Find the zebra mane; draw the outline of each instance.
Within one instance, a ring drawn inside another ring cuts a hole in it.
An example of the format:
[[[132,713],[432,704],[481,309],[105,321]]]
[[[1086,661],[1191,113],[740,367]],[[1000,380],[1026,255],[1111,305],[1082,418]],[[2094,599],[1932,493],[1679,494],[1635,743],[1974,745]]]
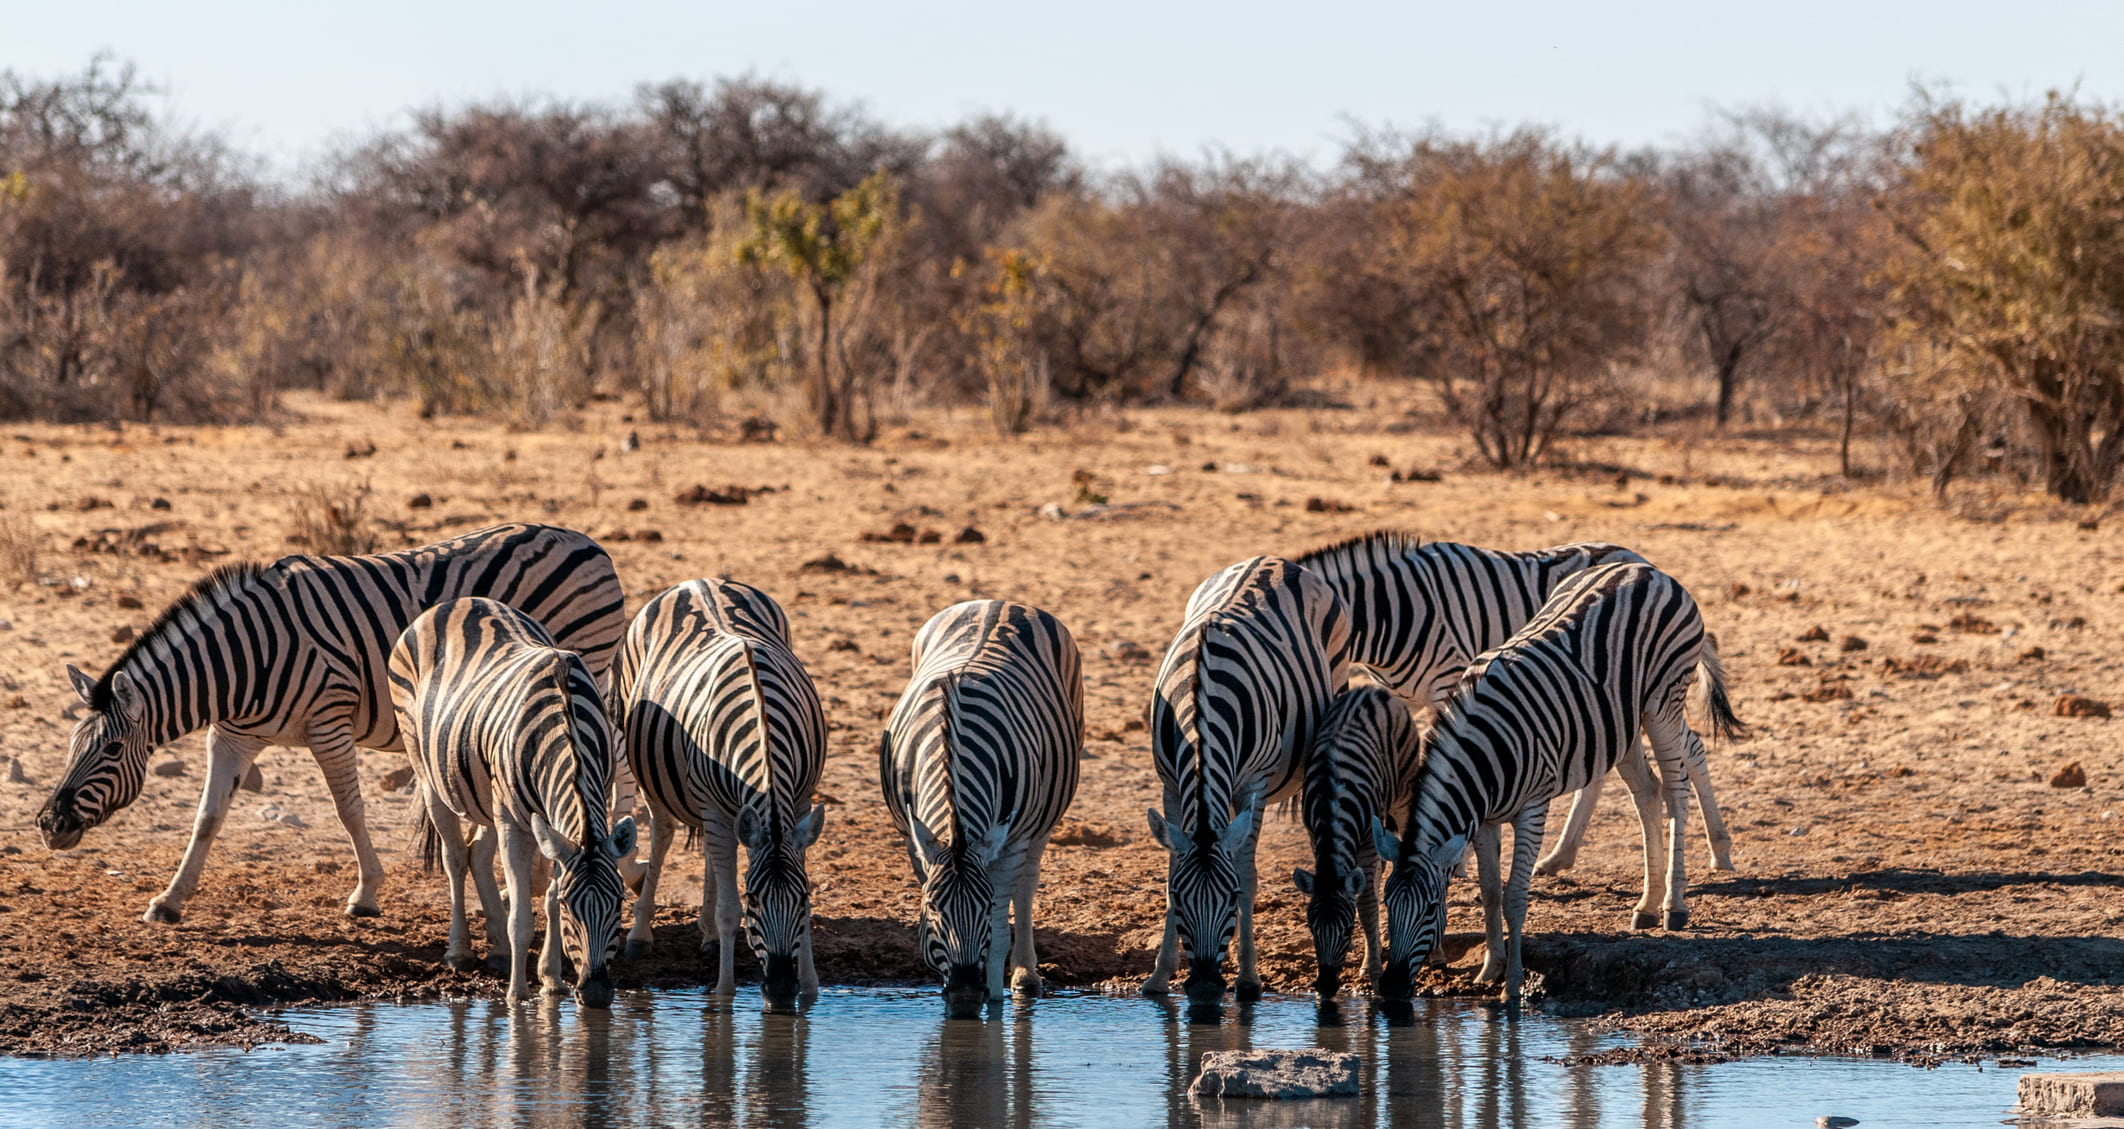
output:
[[[770,842],[780,843],[782,835],[782,811],[775,790],[774,759],[768,723],[769,715],[752,646],[749,641],[741,641],[738,648],[744,660],[747,682],[756,716],[755,730],[760,749],[759,758],[765,777],[762,793]]]
[[[1301,567],[1314,568],[1330,561],[1357,565],[1378,555],[1399,555],[1412,552],[1422,546],[1421,538],[1417,534],[1394,530],[1375,530],[1311,550],[1292,559]]]
[[[556,828],[576,841],[585,851],[589,848],[593,830],[599,837],[610,831],[609,827],[599,829],[594,826],[594,820],[601,818],[605,813],[604,793],[610,787],[612,770],[608,767],[606,779],[593,797],[584,795],[584,774],[590,770],[591,762],[578,738],[577,711],[571,684],[575,662],[582,661],[573,652],[564,652],[564,660],[556,664],[554,676],[562,722],[567,734],[567,748],[576,761],[574,777],[577,804],[581,811],[581,826],[572,834],[565,828]]]
[[[232,596],[247,589],[268,566],[244,560],[218,566],[202,577],[161,612],[106,669],[91,694],[90,709],[108,713],[114,706],[112,682],[114,675],[162,641],[166,636],[198,624]]]
[[[949,671],[941,675],[939,682],[944,699],[945,708],[940,718],[942,747],[948,770],[943,774],[951,811],[952,851],[963,851],[967,845],[963,813],[961,805],[957,766],[960,758],[953,754],[957,734],[961,728],[961,709],[958,671]]]

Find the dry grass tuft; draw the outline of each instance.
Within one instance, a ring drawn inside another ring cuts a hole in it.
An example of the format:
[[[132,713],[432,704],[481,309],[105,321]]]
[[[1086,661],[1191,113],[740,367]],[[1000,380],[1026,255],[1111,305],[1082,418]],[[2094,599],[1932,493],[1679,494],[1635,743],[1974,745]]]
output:
[[[0,583],[12,587],[36,580],[39,551],[39,537],[27,518],[0,518]]]
[[[290,502],[291,541],[315,553],[327,555],[356,555],[374,552],[377,546],[376,534],[364,512],[372,488],[365,482],[357,487],[334,488],[324,484],[313,484],[296,491]]]

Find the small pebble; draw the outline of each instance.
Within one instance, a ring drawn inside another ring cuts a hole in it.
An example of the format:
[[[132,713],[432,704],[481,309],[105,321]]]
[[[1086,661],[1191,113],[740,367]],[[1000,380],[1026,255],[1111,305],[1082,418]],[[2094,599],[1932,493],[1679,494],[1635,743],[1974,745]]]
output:
[[[185,775],[187,770],[185,763],[179,760],[171,760],[156,764],[152,770],[157,777],[177,777]]]
[[[1845,1116],[1833,1115],[1824,1115],[1817,1118],[1816,1123],[1820,1129],[1847,1129],[1860,1123],[1857,1119]]]

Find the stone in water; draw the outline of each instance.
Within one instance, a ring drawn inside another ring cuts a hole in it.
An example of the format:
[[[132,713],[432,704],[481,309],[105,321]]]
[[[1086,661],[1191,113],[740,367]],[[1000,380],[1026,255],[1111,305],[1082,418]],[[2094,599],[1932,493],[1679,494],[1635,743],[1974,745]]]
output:
[[[1817,1118],[1816,1123],[1819,1129],[1848,1129],[1859,1124],[1858,1119],[1837,1115],[1824,1115]]]
[[[1220,1051],[1204,1054],[1201,1073],[1190,1088],[1198,1096],[1281,1100],[1323,1097],[1355,1096],[1358,1089],[1358,1056],[1313,1047],[1305,1050],[1267,1051]]]
[[[2024,1074],[2019,1078],[2017,1112],[2023,1115],[2110,1117],[2124,1115],[2124,1072]]]

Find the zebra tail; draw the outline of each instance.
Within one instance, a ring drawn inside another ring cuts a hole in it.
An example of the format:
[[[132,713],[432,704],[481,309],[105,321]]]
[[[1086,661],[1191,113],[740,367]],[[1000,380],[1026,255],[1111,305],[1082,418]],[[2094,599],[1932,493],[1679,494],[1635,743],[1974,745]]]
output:
[[[1703,697],[1703,709],[1709,721],[1709,730],[1720,739],[1730,740],[1746,737],[1749,728],[1739,719],[1732,706],[1727,677],[1713,642],[1707,635],[1698,660],[1699,683]]]
[[[422,804],[418,817],[416,831],[421,859],[424,871],[431,873],[437,869],[441,856],[441,838],[439,830],[427,812],[426,805]]]

